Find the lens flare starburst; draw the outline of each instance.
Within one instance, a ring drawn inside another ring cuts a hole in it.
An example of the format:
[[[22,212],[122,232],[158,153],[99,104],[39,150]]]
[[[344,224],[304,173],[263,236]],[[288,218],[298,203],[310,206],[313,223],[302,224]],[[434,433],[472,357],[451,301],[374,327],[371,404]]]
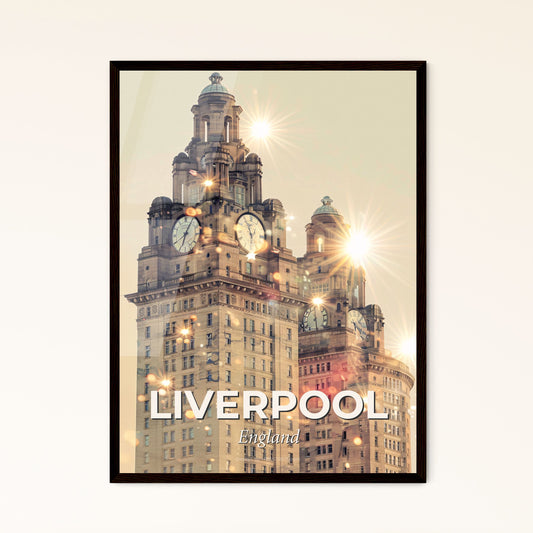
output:
[[[295,130],[295,111],[284,113],[276,109],[274,104],[267,99],[259,98],[257,91],[252,95],[253,101],[246,105],[247,112],[242,115],[241,130],[245,144],[254,152],[267,154],[274,165],[277,159],[276,154],[281,150],[290,154],[299,148],[294,142]]]
[[[271,126],[267,121],[263,120],[262,121],[258,121],[251,124],[250,128],[250,132],[251,136],[255,139],[262,140],[267,138],[271,131]]]

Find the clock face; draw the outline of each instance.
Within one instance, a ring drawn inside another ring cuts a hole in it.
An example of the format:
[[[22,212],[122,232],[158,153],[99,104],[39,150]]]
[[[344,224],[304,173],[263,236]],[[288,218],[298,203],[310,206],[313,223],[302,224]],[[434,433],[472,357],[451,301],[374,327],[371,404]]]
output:
[[[241,216],[238,221],[236,227],[236,232],[240,245],[248,252],[255,253],[263,248],[265,240],[265,233],[261,221],[254,215],[248,213]]]
[[[360,335],[363,340],[365,340],[368,338],[366,321],[363,315],[358,311],[353,309],[348,312],[348,324],[352,325],[355,333]]]
[[[174,246],[179,253],[187,253],[191,251],[197,243],[200,232],[200,225],[198,221],[195,217],[185,216],[179,219],[178,219],[174,226],[172,233],[172,241]]]
[[[312,306],[305,311],[303,318],[302,324],[305,331],[313,331],[317,330],[322,329],[328,326],[328,315],[326,309],[322,306]]]

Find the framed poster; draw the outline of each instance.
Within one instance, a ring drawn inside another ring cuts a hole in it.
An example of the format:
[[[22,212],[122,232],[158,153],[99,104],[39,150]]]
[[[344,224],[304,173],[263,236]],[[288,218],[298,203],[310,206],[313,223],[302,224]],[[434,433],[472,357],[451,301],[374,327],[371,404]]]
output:
[[[111,62],[111,482],[425,482],[425,62]]]

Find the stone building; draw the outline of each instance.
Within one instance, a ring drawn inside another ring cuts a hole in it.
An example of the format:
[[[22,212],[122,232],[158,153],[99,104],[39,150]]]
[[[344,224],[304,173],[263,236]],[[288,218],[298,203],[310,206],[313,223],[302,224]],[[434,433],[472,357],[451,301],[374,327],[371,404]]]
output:
[[[258,433],[271,429],[273,433],[286,434],[297,432],[297,421],[287,418],[218,421],[213,404],[204,420],[186,417],[191,412],[184,405],[184,420],[150,420],[150,392],[159,389],[161,412],[173,411],[174,390],[192,390],[199,404],[208,390],[258,390],[270,394],[270,390],[298,391],[298,310],[306,302],[299,296],[297,260],[286,246],[285,212],[278,199],[262,199],[262,164],[260,158],[245,147],[240,137],[239,116],[242,110],[223,84],[220,74],[214,73],[192,110],[194,117],[194,135],[184,154],[180,153],[173,161],[173,198],[159,197],[153,200],[148,213],[148,246],[143,247],[138,259],[138,291],[126,297],[137,306],[138,358],[138,379],[136,472],[251,472],[298,472],[299,444],[286,443],[262,447],[238,444],[241,430]]]
[[[345,245],[350,230],[327,196],[307,227],[307,253],[298,260],[286,246],[286,215],[279,199],[262,199],[262,163],[258,155],[250,153],[240,137],[239,119],[242,109],[223,84],[219,73],[213,73],[193,108],[193,137],[185,150],[173,159],[173,198],[155,197],[148,210],[148,242],[138,257],[138,291],[125,297],[137,306],[138,363],[137,374],[137,424],[136,473],[192,473],[391,472],[410,471],[409,393],[414,381],[406,367],[384,349],[384,318],[378,305],[365,305],[365,270],[346,260]],[[275,421],[268,406],[265,418],[242,419],[241,403],[243,390],[264,392],[270,399],[271,391],[291,391],[297,395],[315,388],[333,396],[337,390],[351,389],[366,396],[368,389],[376,391],[378,408],[390,413],[388,421],[370,421],[363,416],[348,423],[331,414],[318,422],[300,417],[297,409]],[[174,413],[174,391],[189,390],[200,405],[207,391],[241,391],[236,409],[229,410],[241,414],[237,420],[217,420],[214,400],[201,421],[192,416],[191,406],[184,402],[182,419],[151,420],[151,392],[159,391],[158,412]],[[300,443],[239,444],[242,430],[252,433],[295,434],[300,430]]]
[[[379,305],[366,305],[365,296],[366,272],[348,253],[347,244],[350,239],[350,229],[339,212],[332,205],[332,200],[326,196],[306,227],[307,241],[306,255],[298,260],[303,282],[302,293],[311,303],[303,312],[299,337],[299,394],[312,390],[320,390],[331,398],[340,391],[348,389],[358,393],[368,403],[368,391],[374,391],[376,411],[388,414],[388,420],[369,420],[365,413],[353,420],[343,420],[333,413],[317,421],[300,417],[302,440],[300,446],[300,460],[301,472],[324,472],[381,473],[410,472],[410,435],[409,394],[414,382],[407,366],[393,357],[385,348],[384,329],[384,317]],[[351,412],[355,406],[355,401],[347,397],[341,406],[343,411]]]

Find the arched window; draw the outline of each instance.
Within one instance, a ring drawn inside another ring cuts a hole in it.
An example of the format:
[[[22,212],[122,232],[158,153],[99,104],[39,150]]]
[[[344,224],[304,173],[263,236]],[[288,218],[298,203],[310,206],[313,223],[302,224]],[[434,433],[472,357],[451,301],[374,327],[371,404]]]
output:
[[[209,117],[205,116],[202,120],[203,124],[203,132],[204,142],[207,142],[208,140],[209,126]]]
[[[231,117],[227,116],[225,117],[224,128],[224,137],[226,142],[230,142],[231,140],[231,128],[232,122]]]
[[[321,236],[317,238],[317,251],[319,252],[323,252],[324,250],[324,238]]]
[[[240,186],[235,186],[234,189],[235,198],[235,202],[241,206],[245,206],[245,200],[244,195],[245,197],[244,191],[244,187]]]

